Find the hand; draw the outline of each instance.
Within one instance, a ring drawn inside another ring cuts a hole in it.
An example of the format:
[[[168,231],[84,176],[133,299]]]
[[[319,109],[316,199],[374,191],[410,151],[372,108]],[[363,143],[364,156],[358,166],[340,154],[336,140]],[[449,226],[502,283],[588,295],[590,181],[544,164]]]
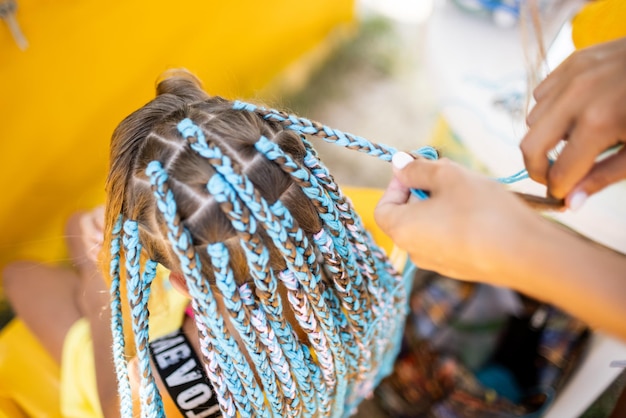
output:
[[[398,246],[408,252],[410,257],[417,266],[459,279],[489,281],[494,284],[504,284],[506,267],[519,255],[516,251],[520,246],[527,245],[534,231],[543,224],[543,220],[497,182],[472,172],[448,160],[430,161],[421,159],[413,160],[408,154],[399,153],[394,156],[394,177],[375,210],[375,220]],[[430,191],[430,197],[424,201],[410,197],[409,187]]]
[[[602,44],[575,52],[544,80],[533,93],[537,103],[526,119],[530,129],[520,145],[531,178],[548,186],[548,190],[554,197],[565,198],[569,207],[579,206],[586,197],[619,180],[626,178],[626,148],[622,147],[617,153],[598,162],[597,157],[611,147],[626,142],[626,38]],[[563,138],[566,142],[554,164],[550,166],[547,155]]]
[[[98,255],[102,246],[104,219],[104,208],[100,206],[88,212],[79,212],[70,217],[66,225],[67,243],[70,256],[77,271],[80,281],[77,292],[77,303],[81,312],[84,316],[96,315],[99,319],[103,314],[103,310],[109,303],[108,289],[100,271],[97,260]]]
[[[82,231],[82,238],[88,257],[93,261],[97,261],[98,255],[102,247],[104,232],[104,206],[99,206],[81,217],[80,223]]]
[[[93,265],[97,262],[98,255],[102,247],[104,228],[104,206],[99,206],[88,212],[80,212],[75,214],[69,219],[66,227],[67,243],[74,264],[79,267],[86,264]]]

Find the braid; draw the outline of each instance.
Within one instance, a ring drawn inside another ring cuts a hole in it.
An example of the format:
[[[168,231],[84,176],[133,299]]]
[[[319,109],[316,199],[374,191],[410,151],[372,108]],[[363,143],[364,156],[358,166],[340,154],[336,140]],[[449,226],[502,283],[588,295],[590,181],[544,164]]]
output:
[[[111,257],[110,264],[111,288],[110,286],[111,302],[111,323],[113,358],[115,366],[118,384],[118,392],[120,395],[120,415],[123,417],[133,417],[133,409],[132,394],[128,372],[128,367],[125,355],[125,343],[122,312],[121,306],[120,277],[120,234],[122,227],[122,217],[120,214],[112,230],[112,237],[110,245],[110,251]]]
[[[373,143],[359,136],[333,129],[320,123],[272,109],[269,109],[238,101],[233,102],[233,108],[237,110],[245,110],[259,114],[263,119],[280,123],[284,129],[291,130],[303,134],[312,135],[317,136],[328,142],[333,143],[346,148],[360,151],[379,158],[385,161],[390,161],[392,156],[397,150],[394,148],[386,145]]]
[[[267,203],[258,193],[246,176],[235,174],[229,157],[223,155],[219,149],[208,145],[201,130],[187,118],[179,123],[179,129],[183,136],[192,134],[191,140],[195,139],[191,146],[198,153],[209,160],[218,173],[226,179],[234,189],[237,195],[246,205],[253,215],[264,227],[273,242],[282,253],[291,269],[302,269],[303,259],[278,219],[274,216]],[[295,309],[305,309],[301,316],[296,315],[300,325],[306,332],[311,342],[316,348],[318,357],[332,359],[326,362],[320,361],[325,379],[329,386],[327,390],[332,393],[335,385],[333,362],[326,339],[320,329],[317,321],[313,321],[314,326],[309,325],[308,320],[312,320],[314,316],[311,305],[307,303],[303,306],[297,305],[291,307]],[[218,183],[220,176],[215,175],[211,179],[208,185],[209,191]],[[290,302],[295,302],[290,297]]]
[[[372,306],[372,310],[378,319],[370,330],[369,337],[375,339],[378,353],[376,361],[369,367],[373,371],[386,351],[383,338],[375,338],[384,328],[396,314],[404,315],[406,296],[406,291],[400,287],[401,279],[386,257],[381,257],[382,253],[374,243],[369,233],[365,232],[358,216],[351,207],[328,172],[317,157],[309,143],[303,138],[307,152],[305,159],[309,161],[314,178],[327,179],[323,183],[329,195],[334,197],[338,208],[343,211],[350,234],[350,240],[353,247],[350,252],[356,254],[360,270],[368,277],[368,293],[373,296],[376,302]],[[272,110],[261,109],[254,106],[236,102],[233,107],[258,113],[263,119],[280,122],[285,129],[293,130],[301,134],[307,134],[319,136],[326,140],[351,149],[357,149],[389,162],[391,155],[397,151],[391,147],[381,146],[371,143],[363,138],[332,129],[318,123]],[[393,304],[386,304],[382,313],[379,310],[383,288],[395,288]],[[431,147],[424,147],[416,153],[426,158],[433,159],[438,158],[438,153]],[[261,139],[256,145],[257,150],[270,149],[269,141]],[[379,284],[377,271],[385,272],[389,283]],[[321,195],[319,191],[307,195],[313,199]],[[374,255],[370,253],[369,248],[375,249]],[[370,388],[364,387],[363,391],[368,392]],[[303,169],[299,174],[306,173]],[[284,154],[279,149],[278,154]],[[418,189],[415,193],[420,194]],[[291,168],[297,169],[295,165]],[[283,168],[288,166],[283,164]]]
[[[233,396],[239,414],[245,417],[261,416],[270,418],[269,412],[264,403],[262,394],[253,373],[234,339],[230,334],[222,317],[218,312],[217,304],[210,288],[206,283],[201,274],[201,262],[194,249],[190,234],[183,226],[177,213],[176,204],[171,191],[167,185],[167,174],[156,160],[148,165],[147,174],[151,177],[151,181],[159,209],[164,217],[168,227],[168,237],[179,259],[190,293],[194,300],[194,307],[199,327],[209,337],[211,347],[218,355],[218,363],[225,373],[225,382]]]
[[[275,144],[263,137],[254,145],[258,151],[262,153],[270,160],[275,162],[286,172],[291,175],[295,182],[300,185],[305,194],[310,198],[318,210],[325,227],[332,232],[332,243],[324,241],[327,236],[325,230],[313,236],[317,241],[317,246],[325,257],[329,267],[334,268],[333,281],[338,292],[343,293],[347,309],[356,317],[357,321],[352,321],[353,330],[362,335],[364,324],[370,322],[369,305],[363,306],[355,306],[353,302],[357,302],[363,289],[358,289],[362,282],[360,271],[356,269],[355,253],[348,246],[345,227],[340,221],[338,213],[329,195],[319,184],[316,178],[307,170],[299,166]],[[347,270],[349,277],[354,278],[354,288],[350,282],[343,279],[340,284],[336,281],[347,276],[341,273]],[[332,253],[339,250],[340,254]],[[343,263],[344,258],[347,262]]]
[[[369,299],[363,288],[360,271],[354,267],[357,265],[354,254],[365,253],[367,259],[367,252],[363,247],[354,249],[348,243],[345,227],[340,221],[337,211],[327,192],[320,186],[317,180],[309,171],[298,165],[275,144],[262,137],[254,146],[269,159],[277,163],[283,170],[291,175],[295,182],[301,186],[306,195],[310,197],[318,210],[325,226],[333,232],[332,240],[327,240],[328,236],[324,229],[312,237],[317,247],[323,255],[336,291],[342,299],[342,303],[345,309],[349,314],[352,335],[342,331],[342,336],[348,350],[361,363],[358,367],[362,375],[370,367],[371,355],[369,349],[360,341],[364,334],[365,325],[371,322],[371,309],[376,312],[380,297],[375,297],[376,302],[370,309]],[[370,266],[360,267],[369,277],[369,293],[374,295],[378,285],[376,281],[377,277]],[[337,297],[328,290],[324,293],[330,298]],[[336,248],[342,248],[341,254],[336,254]],[[354,278],[354,288],[351,282],[349,278]],[[345,315],[338,316],[345,322]],[[365,300],[365,306],[361,305],[361,300]],[[335,311],[341,313],[336,307]],[[342,260],[347,260],[345,265]],[[331,307],[334,301],[330,301]]]
[[[304,409],[299,401],[296,384],[293,378],[281,346],[272,328],[268,322],[264,311],[260,309],[258,305],[252,296],[252,290],[248,284],[245,283],[239,288],[242,301],[250,311],[251,324],[258,334],[260,339],[268,349],[273,368],[274,367],[279,380],[281,382],[286,393],[293,406],[288,412],[292,416],[313,416],[314,411],[310,405]],[[310,396],[308,396],[305,402],[309,401]]]
[[[142,407],[142,417],[165,417],[161,399],[151,372],[150,357],[148,345],[149,333],[148,319],[149,315],[147,303],[149,296],[148,289],[156,273],[156,263],[150,261],[146,264],[143,276],[141,278],[140,268],[141,245],[139,241],[139,234],[137,221],[126,220],[123,227],[124,233],[123,240],[126,253],[126,268],[128,275],[128,297],[131,308],[133,321],[132,325],[139,364],[139,369],[141,378],[140,395]]]
[[[304,362],[303,347],[294,337],[294,333],[289,323],[285,320],[281,301],[277,291],[277,283],[272,270],[267,264],[269,253],[266,247],[262,244],[256,231],[256,224],[250,214],[248,208],[240,203],[231,187],[218,174],[206,185],[209,191],[217,200],[240,237],[240,243],[246,256],[251,275],[254,281],[261,306],[263,310],[253,308],[251,313],[253,326],[259,331],[259,335],[269,349],[270,357],[278,369],[276,371],[282,383],[288,388],[286,393],[291,393],[293,384],[289,373],[281,373],[288,365],[283,363],[283,353],[288,357],[291,369],[297,380],[306,410],[304,416],[312,416],[316,409],[317,400],[313,396],[313,386],[309,372]],[[255,306],[256,302],[250,299],[244,306]],[[319,379],[314,386],[319,387]],[[248,222],[242,220],[247,218]]]
[[[287,410],[283,396],[278,387],[275,371],[269,364],[267,353],[261,345],[257,334],[253,332],[250,322],[249,312],[244,307],[231,271],[228,267],[229,258],[228,251],[223,243],[217,243],[207,246],[207,252],[211,259],[215,273],[217,286],[223,296],[224,303],[233,320],[234,327],[239,333],[257,369],[266,391],[266,396],[276,416],[286,416]],[[289,415],[294,415],[293,407],[297,402],[294,392],[288,390],[286,394],[290,399]]]

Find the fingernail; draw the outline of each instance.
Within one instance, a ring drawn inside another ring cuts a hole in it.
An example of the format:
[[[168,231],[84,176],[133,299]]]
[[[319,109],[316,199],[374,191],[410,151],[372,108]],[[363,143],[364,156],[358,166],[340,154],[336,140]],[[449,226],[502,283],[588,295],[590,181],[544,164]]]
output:
[[[394,154],[392,158],[392,163],[394,167],[401,170],[402,169],[407,165],[413,161],[414,161],[414,158],[410,155],[404,152],[400,151]]]
[[[573,193],[569,199],[569,203],[568,206],[570,210],[575,211],[576,211],[582,207],[586,200],[587,200],[588,196],[584,191],[580,190],[578,190]]]

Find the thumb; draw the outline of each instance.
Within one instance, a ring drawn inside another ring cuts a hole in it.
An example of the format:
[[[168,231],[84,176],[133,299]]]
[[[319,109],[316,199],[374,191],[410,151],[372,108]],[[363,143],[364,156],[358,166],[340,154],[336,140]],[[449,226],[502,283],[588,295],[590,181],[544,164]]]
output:
[[[420,189],[432,192],[444,178],[439,174],[443,171],[447,170],[450,161],[444,158],[434,161],[423,158],[414,159],[411,155],[403,152],[399,152],[394,155],[392,159],[394,174],[399,181],[405,186],[412,189]]]
[[[620,180],[626,179],[626,146],[623,146],[617,153],[598,162],[587,175],[583,178],[566,198],[566,202],[568,207],[573,210],[577,209],[583,204],[587,197]]]
[[[397,214],[405,203],[407,203],[410,196],[410,192],[409,188],[405,186],[394,176],[379,201],[374,211],[374,218],[376,222],[382,230],[389,234],[393,228],[394,220],[397,219]]]

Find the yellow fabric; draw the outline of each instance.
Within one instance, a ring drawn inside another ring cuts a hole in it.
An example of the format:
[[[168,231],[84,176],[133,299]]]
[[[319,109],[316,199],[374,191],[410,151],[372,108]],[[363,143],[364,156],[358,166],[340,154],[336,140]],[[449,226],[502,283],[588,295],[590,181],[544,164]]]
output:
[[[356,211],[360,216],[363,222],[364,226],[372,235],[377,244],[389,254],[393,248],[393,243],[389,237],[376,225],[374,218],[374,210],[384,191],[380,189],[358,187],[342,186],[342,190],[346,196],[350,198],[354,206]]]
[[[232,98],[251,97],[303,57],[319,50],[329,36],[342,27],[350,28],[354,21],[354,0],[319,0],[312,2],[274,1],[270,3],[248,0],[229,2],[194,0],[181,2],[158,0],[63,1],[17,0],[17,20],[30,45],[25,51],[19,50],[6,25],[0,19],[0,116],[0,189],[2,193],[0,209],[0,268],[15,258],[54,262],[65,257],[63,225],[72,212],[102,203],[110,135],[121,119],[154,97],[154,81],[161,72],[171,67],[186,67],[201,78],[209,92]]]
[[[61,372],[61,388],[60,392],[62,417],[67,418],[101,418],[102,414],[97,391],[93,347],[89,324],[86,319],[80,319],[69,331],[64,344]],[[150,323],[150,339],[154,339],[173,331],[181,326],[184,315],[184,311],[189,301],[177,291],[171,289],[161,293],[162,300],[158,301],[159,309],[151,308]]]
[[[38,417],[57,418],[61,417],[59,398],[60,372],[58,365],[19,319],[14,319],[0,331],[0,417],[13,418]]]
[[[61,367],[61,375],[60,398],[62,416],[66,418],[102,417],[96,382],[93,346],[88,319],[82,318],[71,327],[67,334],[64,344]]]
[[[21,321],[17,318],[11,321],[0,333],[0,418],[24,418],[31,417],[64,418],[71,417],[82,418],[101,417],[95,377],[95,369],[89,323],[83,318],[72,326],[65,339],[61,369]],[[159,309],[153,308],[150,318],[150,330],[151,338],[157,338],[172,331],[180,326],[188,300],[174,290],[168,290],[158,299]]]
[[[407,260],[407,254],[395,246],[390,237],[381,230],[376,223],[374,217],[374,210],[384,191],[380,189],[357,187],[343,186],[342,190],[346,196],[350,198],[354,206],[356,211],[360,216],[363,222],[365,229],[369,231],[377,244],[385,251],[393,265],[398,271],[402,271]]]
[[[572,36],[575,46],[579,49],[626,36],[626,1],[622,0],[597,0],[588,3],[577,15],[573,20]]]

